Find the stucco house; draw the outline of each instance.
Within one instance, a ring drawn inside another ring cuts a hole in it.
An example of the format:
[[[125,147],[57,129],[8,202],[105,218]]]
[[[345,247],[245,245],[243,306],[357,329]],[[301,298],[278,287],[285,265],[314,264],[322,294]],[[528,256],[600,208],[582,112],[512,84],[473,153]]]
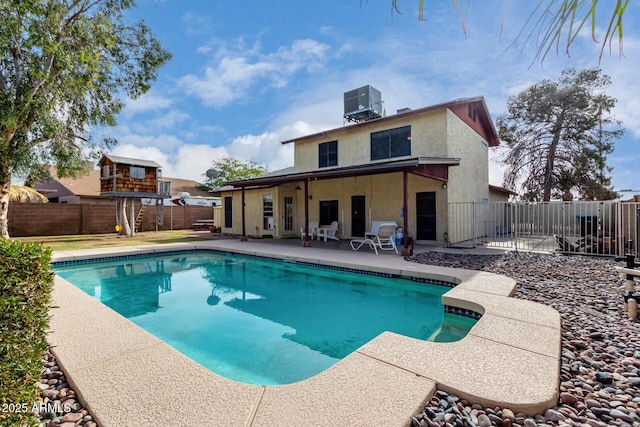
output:
[[[452,202],[471,202],[486,203],[500,197],[508,198],[510,194],[489,186],[489,149],[499,145],[499,139],[483,97],[472,97],[412,110],[406,109],[385,117],[375,117],[337,128],[284,141],[281,144],[294,144],[294,166],[290,169],[246,180],[230,182],[222,189],[223,218],[222,231],[243,236],[283,238],[299,237],[312,220],[326,226],[333,221],[339,221],[338,237],[347,239],[363,236],[375,220],[392,220],[402,227],[404,236],[419,241],[444,241],[451,221],[448,204]]]

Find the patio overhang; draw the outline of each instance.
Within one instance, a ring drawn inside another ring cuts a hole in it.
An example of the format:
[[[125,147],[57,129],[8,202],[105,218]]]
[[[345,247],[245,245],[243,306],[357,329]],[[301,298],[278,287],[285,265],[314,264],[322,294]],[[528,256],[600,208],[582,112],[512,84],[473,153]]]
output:
[[[242,194],[242,235],[241,240],[246,241],[245,215],[245,190],[275,186],[287,183],[304,182],[304,207],[305,217],[304,221],[305,239],[302,245],[306,247],[311,245],[309,237],[309,209],[308,202],[309,198],[308,187],[309,181],[318,180],[342,178],[400,172],[402,175],[404,220],[403,225],[403,255],[409,255],[408,238],[408,173],[444,182],[448,182],[448,167],[460,165],[460,158],[426,157],[417,157],[415,158],[403,159],[369,164],[335,168],[305,172],[277,175],[271,175],[238,181],[232,181],[224,184],[233,187],[226,191],[232,191],[239,187]]]
[[[227,182],[226,185],[244,189],[256,187],[265,187],[295,182],[349,177],[399,172],[407,172],[445,182],[448,182],[448,167],[460,165],[460,158],[424,157],[415,158],[361,165],[343,167],[273,176],[266,176],[243,180]]]

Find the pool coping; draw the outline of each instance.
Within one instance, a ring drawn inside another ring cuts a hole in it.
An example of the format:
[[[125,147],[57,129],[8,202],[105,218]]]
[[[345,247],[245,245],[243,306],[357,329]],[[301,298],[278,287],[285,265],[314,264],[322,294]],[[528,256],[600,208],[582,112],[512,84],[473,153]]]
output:
[[[302,424],[319,426],[376,424],[388,426],[410,424],[411,415],[420,412],[435,390],[439,388],[488,407],[506,407],[531,416],[557,404],[559,392],[561,338],[560,314],[549,306],[512,298],[517,286],[514,279],[485,272],[432,266],[410,262],[396,255],[294,247],[231,239],[193,243],[54,252],[53,261],[60,261],[194,249],[207,249],[389,273],[408,277],[431,278],[459,284],[442,296],[443,304],[482,313],[482,317],[463,340],[453,343],[433,343],[385,332],[320,374],[298,383],[278,386],[249,385],[231,381],[207,370],[56,275],[53,297],[56,308],[51,309],[51,332],[48,338],[60,365],[82,401],[102,426],[175,424],[188,425],[217,425],[276,426]]]

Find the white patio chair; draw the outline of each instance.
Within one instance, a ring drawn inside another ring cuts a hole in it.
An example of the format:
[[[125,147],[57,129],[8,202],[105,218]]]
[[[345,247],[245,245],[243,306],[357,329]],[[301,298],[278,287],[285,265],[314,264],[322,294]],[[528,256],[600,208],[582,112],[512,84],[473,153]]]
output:
[[[367,245],[375,251],[376,255],[378,255],[378,249],[383,250],[395,250],[396,254],[399,254],[395,242],[395,237],[396,223],[384,223],[379,226],[377,234],[371,238],[357,239],[351,240],[350,244],[353,250],[359,250],[362,246]]]
[[[319,225],[318,221],[312,221],[308,223],[309,231],[309,236],[310,240],[313,240],[314,236],[316,236]],[[304,227],[300,228],[301,235],[301,239],[304,240],[306,235]]]
[[[328,238],[334,240],[341,240],[335,235],[339,225],[338,221],[333,221],[330,226],[331,227],[326,228],[322,227],[317,229],[317,239],[319,240],[323,238],[326,243],[327,239]]]
[[[378,234],[372,239],[374,242],[374,248],[382,250],[394,250],[396,254],[398,254],[397,245],[396,247],[395,239],[396,223],[387,223],[383,224],[379,227]],[[377,255],[377,249],[376,252]]]

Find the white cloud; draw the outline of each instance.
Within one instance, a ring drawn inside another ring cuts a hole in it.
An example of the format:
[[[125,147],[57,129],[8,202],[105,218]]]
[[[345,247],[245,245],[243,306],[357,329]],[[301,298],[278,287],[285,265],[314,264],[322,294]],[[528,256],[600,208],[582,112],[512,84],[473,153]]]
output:
[[[139,113],[150,111],[156,111],[168,108],[173,104],[172,100],[151,90],[151,91],[134,100],[129,98],[123,111],[126,116],[132,116]]]
[[[163,176],[168,177],[194,180],[199,181],[203,180],[202,175],[210,168],[213,161],[229,156],[227,149],[223,147],[212,147],[208,145],[189,145],[185,144],[180,146],[173,152],[168,152],[160,150],[157,146],[150,145],[142,146],[138,146],[130,144],[118,144],[111,153],[115,155],[155,161],[162,166]]]
[[[293,41],[290,47],[280,47],[274,52],[265,55],[260,53],[260,47],[258,43],[246,50],[240,42],[236,48],[237,52],[230,52],[226,46],[220,47],[213,57],[213,63],[206,68],[202,75],[189,74],[179,80],[179,84],[188,95],[198,98],[207,106],[221,107],[230,103],[253,96],[250,90],[259,91],[260,86],[265,84],[275,87],[282,87],[287,85],[291,76],[300,70],[305,69],[310,72],[321,68],[328,46],[313,40],[306,39]]]

